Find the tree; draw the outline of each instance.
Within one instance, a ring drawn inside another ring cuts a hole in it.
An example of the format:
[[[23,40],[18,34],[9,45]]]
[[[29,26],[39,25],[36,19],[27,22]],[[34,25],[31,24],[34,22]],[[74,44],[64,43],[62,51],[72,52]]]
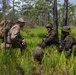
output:
[[[17,20],[19,16],[22,16],[20,15],[21,7],[20,9],[21,1],[20,0],[16,1],[18,0],[10,0],[9,6],[7,8],[7,18],[10,19],[15,22],[15,20]]]
[[[68,3],[68,24],[70,25],[74,25],[75,27],[76,23],[76,5],[74,5],[70,3]]]
[[[64,9],[63,18],[62,27],[62,29],[64,25],[65,27],[67,25],[67,21],[68,9],[68,0],[64,0]],[[63,40],[64,39],[63,34],[63,30],[61,30],[61,40]]]
[[[13,11],[12,16],[12,20],[14,23],[15,15],[14,5],[15,1],[14,3],[15,0],[13,0]]]
[[[2,10],[4,18],[5,18],[6,10],[6,0],[2,0]]]
[[[64,8],[63,19],[62,26],[66,26],[67,25],[67,21],[68,17],[67,19],[68,15],[68,0],[64,0]]]
[[[54,23],[53,27],[57,35],[58,35],[58,21],[57,8],[57,0],[54,0],[54,1],[53,14]]]
[[[2,0],[2,9],[4,20],[4,26],[5,28],[5,24],[6,16],[6,0]],[[4,39],[5,45],[4,45],[6,49],[6,30],[4,28]]]

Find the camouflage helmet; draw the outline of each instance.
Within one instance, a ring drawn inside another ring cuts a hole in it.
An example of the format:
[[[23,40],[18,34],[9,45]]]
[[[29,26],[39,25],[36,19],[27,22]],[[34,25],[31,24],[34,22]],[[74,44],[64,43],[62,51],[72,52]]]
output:
[[[66,32],[70,32],[71,31],[69,26],[63,26],[62,31]]]
[[[34,58],[37,58],[43,56],[43,52],[41,48],[41,47],[38,46],[34,49],[33,54]]]
[[[51,24],[47,24],[46,27],[47,28],[52,28],[52,25]]]
[[[22,18],[18,18],[18,22],[22,22],[25,23],[24,19]]]

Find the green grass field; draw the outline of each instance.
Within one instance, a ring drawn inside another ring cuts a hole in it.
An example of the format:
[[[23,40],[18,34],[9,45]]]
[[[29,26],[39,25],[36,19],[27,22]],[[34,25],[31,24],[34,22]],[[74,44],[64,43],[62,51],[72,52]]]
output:
[[[0,75],[20,75],[22,74],[19,74],[19,72],[16,74],[17,71],[16,70],[17,67],[21,67],[23,69],[24,73],[24,75],[76,75],[76,56],[73,55],[73,53],[70,57],[66,58],[63,51],[61,54],[57,52],[57,50],[55,46],[52,47],[54,48],[50,48],[48,47],[44,49],[44,54],[45,52],[42,62],[42,64],[40,65],[35,61],[34,60],[32,56],[32,52],[37,45],[37,44],[41,42],[41,40],[47,32],[46,28],[42,27],[37,27],[35,28],[25,28],[24,31],[21,31],[22,36],[24,37],[27,43],[28,49],[28,51],[26,51],[22,54],[24,55],[21,55],[20,50],[21,49],[5,49],[7,50],[1,49],[0,52]],[[73,35],[76,39],[76,29],[72,29],[71,35]],[[59,36],[60,34],[60,29],[59,31]]]

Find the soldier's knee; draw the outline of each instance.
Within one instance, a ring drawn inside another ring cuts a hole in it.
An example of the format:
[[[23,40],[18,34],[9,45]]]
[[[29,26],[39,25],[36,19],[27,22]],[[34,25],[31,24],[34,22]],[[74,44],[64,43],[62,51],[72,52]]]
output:
[[[38,47],[45,48],[46,44],[47,43],[43,42],[37,45],[40,46]]]
[[[33,51],[33,55],[34,59],[38,60],[36,61],[41,61],[44,54],[41,48],[42,47],[37,46]]]
[[[5,48],[5,44],[6,45],[6,48],[11,48],[13,46],[10,44],[6,44],[4,42],[0,44],[2,45],[0,46],[1,48]]]
[[[72,50],[73,49],[68,49],[70,50],[65,50],[66,57],[67,56],[71,56]]]

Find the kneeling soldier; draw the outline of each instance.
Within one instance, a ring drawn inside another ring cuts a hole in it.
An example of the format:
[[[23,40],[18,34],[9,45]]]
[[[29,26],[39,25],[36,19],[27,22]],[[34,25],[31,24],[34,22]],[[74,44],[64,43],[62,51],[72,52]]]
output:
[[[13,47],[14,48],[20,48],[21,50],[21,52],[27,48],[26,41],[25,43],[24,37],[23,39],[20,33],[20,29],[24,29],[23,28],[25,24],[25,20],[24,22],[23,18],[19,18],[18,20],[19,21],[14,24],[16,25],[13,25],[10,29],[8,33],[7,38],[6,47],[7,45],[7,44]]]
[[[48,31],[48,32],[44,38],[43,39],[41,43],[39,44],[38,45],[34,50],[33,53],[34,59],[35,57],[38,61],[38,58],[41,58],[42,60],[43,52],[44,51],[42,51],[45,47],[50,46],[53,44],[58,45],[58,41],[56,36],[56,32],[53,30],[52,25],[48,24],[47,23],[46,27]]]
[[[63,43],[59,45],[60,52],[61,51],[63,51],[64,50],[67,55],[70,55],[72,52],[72,48],[75,43],[75,38],[68,33],[71,31],[69,26],[63,26],[62,31],[62,32],[61,36],[62,34],[61,39],[62,37],[61,43]]]

